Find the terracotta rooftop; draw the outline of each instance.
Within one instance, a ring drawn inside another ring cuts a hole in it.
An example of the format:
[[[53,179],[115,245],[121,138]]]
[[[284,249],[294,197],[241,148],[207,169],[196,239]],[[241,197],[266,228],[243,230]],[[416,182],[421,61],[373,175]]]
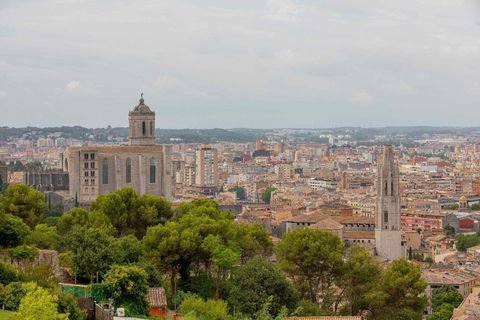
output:
[[[344,226],[333,219],[329,217],[325,217],[327,218],[323,219],[316,223],[310,226],[310,228],[318,229],[323,230],[339,230],[343,229]]]
[[[422,271],[422,277],[426,280],[428,284],[443,285],[451,285],[460,284],[476,280],[478,276],[469,272],[461,270],[455,269],[446,269],[448,270],[442,269],[428,269]]]
[[[342,235],[342,238],[345,240],[356,239],[354,240],[361,239],[375,239],[375,232],[373,231],[344,231]]]
[[[167,305],[166,294],[165,296],[165,291],[163,288],[159,287],[154,287],[156,288],[149,288],[149,290],[146,298],[148,303],[150,307],[163,307]]]

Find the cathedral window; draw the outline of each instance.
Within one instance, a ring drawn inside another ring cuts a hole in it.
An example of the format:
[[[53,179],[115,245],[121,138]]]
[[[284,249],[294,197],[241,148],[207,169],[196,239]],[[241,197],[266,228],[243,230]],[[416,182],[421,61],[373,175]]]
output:
[[[156,162],[154,158],[151,158],[150,163],[150,183],[154,184],[155,182],[156,184]]]
[[[385,210],[384,213],[384,223],[388,223],[388,210]]]
[[[107,159],[104,159],[102,165],[102,183],[104,184],[108,184],[108,163]]]
[[[154,134],[154,130],[153,123],[151,120],[150,125],[150,135],[153,136]]]
[[[142,123],[142,135],[145,136],[146,134],[146,124],[144,120]]]
[[[131,159],[129,158],[127,158],[126,163],[126,183],[131,183],[132,175],[132,170]]]

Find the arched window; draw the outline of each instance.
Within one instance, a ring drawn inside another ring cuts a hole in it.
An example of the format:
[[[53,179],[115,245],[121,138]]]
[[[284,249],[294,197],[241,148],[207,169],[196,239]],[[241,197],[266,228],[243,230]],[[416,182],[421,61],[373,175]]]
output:
[[[154,158],[151,158],[150,161],[150,183],[154,184],[155,182],[156,184],[156,162]]]
[[[132,175],[132,170],[131,159],[129,158],[127,158],[126,163],[126,183],[131,183]]]
[[[102,183],[104,184],[108,184],[108,161],[107,159],[103,159],[102,166]]]
[[[146,124],[144,120],[142,123],[142,135],[145,136],[146,134]]]
[[[154,134],[153,120],[152,122],[151,120],[150,125],[150,135],[153,136]]]

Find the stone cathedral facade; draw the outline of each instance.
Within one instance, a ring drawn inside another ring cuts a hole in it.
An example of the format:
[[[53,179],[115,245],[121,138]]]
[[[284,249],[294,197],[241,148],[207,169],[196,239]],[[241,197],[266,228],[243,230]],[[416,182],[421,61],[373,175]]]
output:
[[[375,238],[376,249],[377,255],[381,256],[390,260],[394,260],[405,256],[405,249],[402,245],[400,217],[401,213],[400,209],[401,205],[399,185],[399,169],[397,164],[394,159],[393,148],[391,145],[384,146],[383,155],[378,163],[377,182],[377,210],[376,215]]]
[[[69,174],[69,188],[71,196],[77,198],[79,202],[87,203],[94,200],[99,195],[113,192],[124,187],[131,187],[141,194],[152,194],[170,197],[172,180],[171,145],[155,145],[155,113],[144,103],[143,94],[138,104],[129,114],[128,145],[105,146],[101,145],[86,145],[79,147],[70,147],[65,151],[64,168]]]

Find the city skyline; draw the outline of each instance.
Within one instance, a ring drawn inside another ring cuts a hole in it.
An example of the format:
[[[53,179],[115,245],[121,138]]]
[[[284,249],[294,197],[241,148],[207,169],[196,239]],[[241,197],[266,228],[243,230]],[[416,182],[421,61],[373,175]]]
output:
[[[229,2],[215,1],[156,2],[144,0],[140,3],[78,0],[42,0],[38,1],[3,1],[0,5],[0,74],[0,107],[2,114],[0,125],[13,127],[75,125],[87,127],[127,127],[122,115],[136,105],[141,91],[145,93],[145,101],[158,115],[157,128],[327,128],[349,126],[372,127],[428,125],[435,126],[476,126],[480,111],[477,107],[480,83],[480,63],[476,57],[480,51],[479,11],[475,1],[420,1],[400,2],[304,1],[282,0]]]

